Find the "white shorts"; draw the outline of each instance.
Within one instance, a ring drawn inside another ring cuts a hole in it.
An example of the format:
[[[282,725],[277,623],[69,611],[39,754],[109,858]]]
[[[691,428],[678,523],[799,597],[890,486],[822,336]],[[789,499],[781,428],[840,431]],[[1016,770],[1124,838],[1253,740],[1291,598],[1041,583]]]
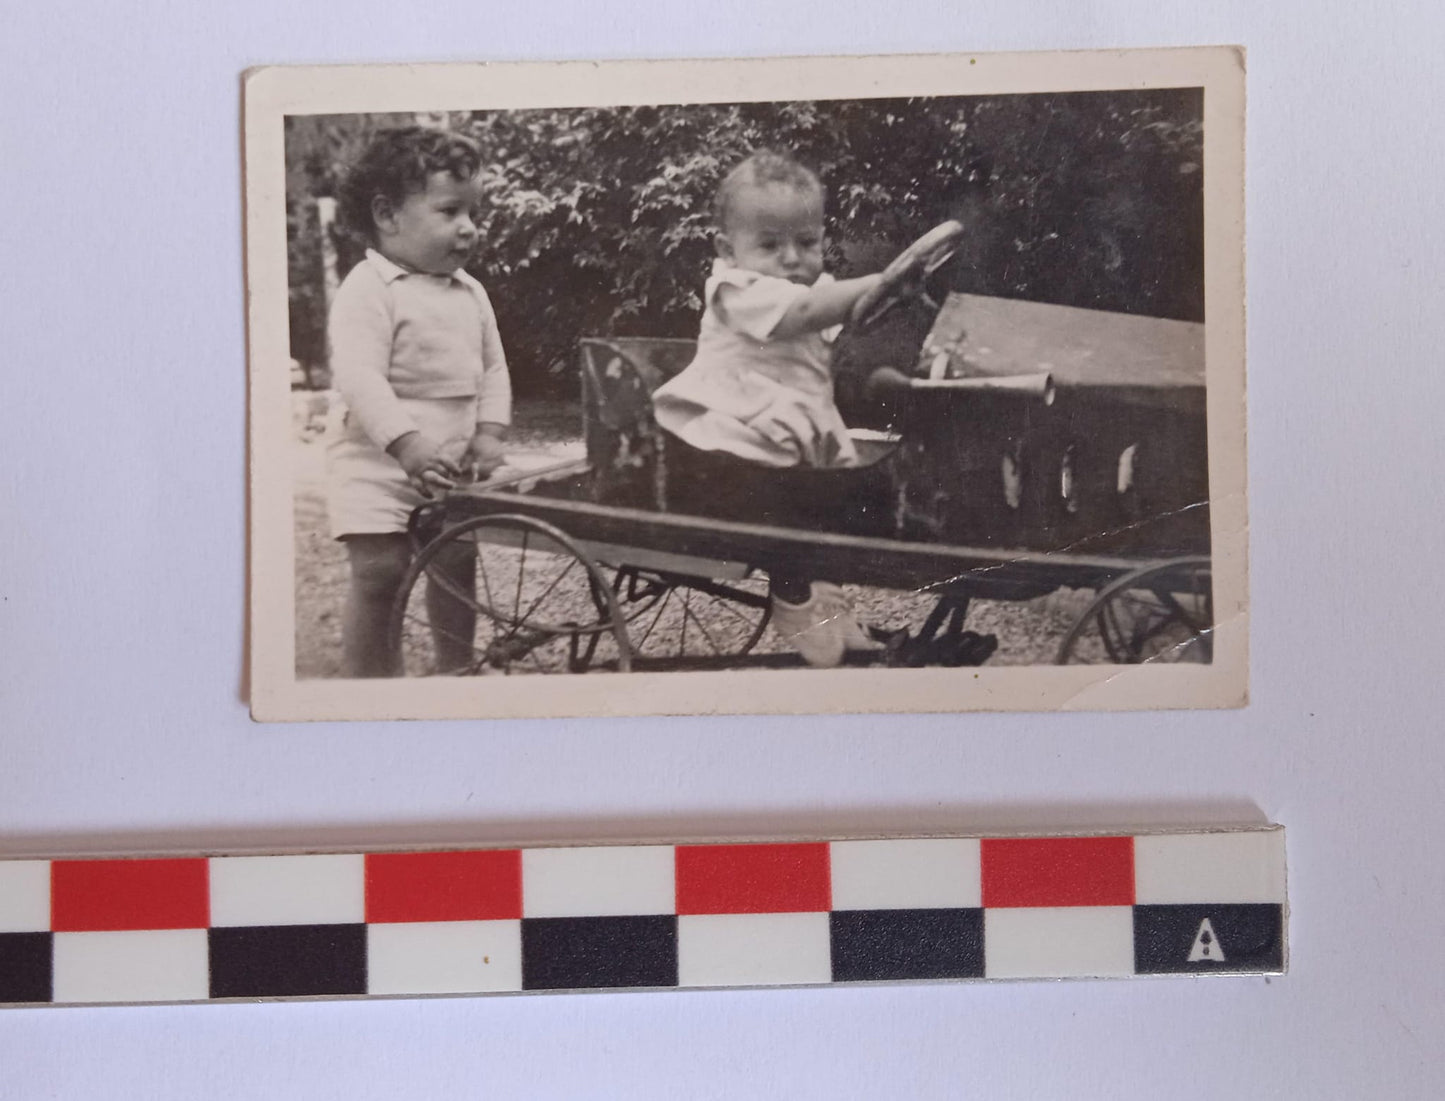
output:
[[[326,428],[328,519],[333,538],[356,534],[385,534],[405,532],[409,515],[426,500],[412,487],[398,462],[367,438],[339,398],[333,402]],[[476,397],[441,399],[399,399],[421,432],[444,442],[447,456],[459,460],[475,434]]]

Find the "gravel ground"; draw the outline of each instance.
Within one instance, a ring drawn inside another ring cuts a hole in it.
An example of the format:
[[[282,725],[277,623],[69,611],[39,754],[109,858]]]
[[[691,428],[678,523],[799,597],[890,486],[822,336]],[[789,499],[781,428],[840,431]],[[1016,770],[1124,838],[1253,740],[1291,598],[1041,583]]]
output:
[[[323,450],[317,431],[325,399],[297,392],[294,441],[296,572],[296,636],[297,676],[303,679],[339,676],[341,611],[348,579],[344,552],[326,530]],[[965,626],[977,632],[996,635],[1000,646],[988,665],[1023,665],[1050,662],[1064,633],[1093,594],[1086,591],[1061,590],[1053,595],[1028,602],[973,601]],[[575,407],[559,403],[527,405],[519,404],[511,443],[516,453],[576,449],[579,415]],[[848,586],[862,620],[879,627],[917,629],[934,603],[927,594]],[[658,646],[669,629],[678,630],[686,616],[673,605],[664,611],[645,648]],[[760,654],[783,654],[788,650],[767,630],[753,652]],[[715,631],[726,631],[732,614],[700,612],[704,623],[713,623]],[[488,561],[507,566],[504,556],[488,551]],[[656,609],[636,621],[649,623]]]

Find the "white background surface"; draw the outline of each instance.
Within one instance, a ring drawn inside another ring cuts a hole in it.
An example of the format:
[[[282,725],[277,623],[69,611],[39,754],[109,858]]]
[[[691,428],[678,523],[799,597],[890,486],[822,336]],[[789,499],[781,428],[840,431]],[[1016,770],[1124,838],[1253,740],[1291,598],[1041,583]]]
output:
[[[0,1097],[174,1097],[1439,1097],[1445,1089],[1445,897],[1438,868],[1445,772],[1434,704],[1439,696],[1442,376],[1441,25],[1433,5],[1077,3],[809,0],[702,5],[284,3],[264,0],[221,10],[178,4],[8,6],[0,65],[0,853],[283,845],[837,833],[860,831],[1182,825],[1274,819],[1290,827],[1292,972],[1283,979],[1184,980],[109,1009],[13,1010],[0,1014]],[[1253,704],[1242,713],[253,726],[238,698],[244,587],[244,390],[237,74],[265,62],[852,53],[1227,43],[1249,46],[1249,257]]]

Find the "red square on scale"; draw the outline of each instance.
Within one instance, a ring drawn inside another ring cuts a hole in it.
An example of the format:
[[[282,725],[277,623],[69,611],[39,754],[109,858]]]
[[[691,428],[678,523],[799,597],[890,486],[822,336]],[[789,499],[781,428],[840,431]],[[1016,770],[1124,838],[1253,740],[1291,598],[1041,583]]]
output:
[[[365,860],[365,921],[376,923],[519,919],[522,911],[521,858],[520,850],[487,850],[479,851],[367,854]]]
[[[982,898],[984,908],[1021,907],[1122,906],[1134,904],[1133,837],[1109,837],[1105,838],[1038,838],[984,839],[981,843]]]
[[[676,846],[676,886],[677,914],[725,914],[807,912],[828,911],[831,905],[829,853],[827,843],[759,844]]]
[[[56,860],[51,864],[51,925],[54,932],[76,932],[151,930],[206,928],[209,924],[209,888],[208,861],[204,858],[175,859]]]

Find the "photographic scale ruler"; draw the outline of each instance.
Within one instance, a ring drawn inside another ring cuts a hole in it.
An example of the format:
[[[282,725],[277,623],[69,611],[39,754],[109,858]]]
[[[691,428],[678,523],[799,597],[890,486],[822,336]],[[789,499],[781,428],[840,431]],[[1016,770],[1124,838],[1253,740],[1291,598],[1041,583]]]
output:
[[[1284,830],[1273,827],[1104,835],[945,837],[387,851],[0,860],[0,1005],[105,1004],[917,982],[1281,973],[1287,964]]]

